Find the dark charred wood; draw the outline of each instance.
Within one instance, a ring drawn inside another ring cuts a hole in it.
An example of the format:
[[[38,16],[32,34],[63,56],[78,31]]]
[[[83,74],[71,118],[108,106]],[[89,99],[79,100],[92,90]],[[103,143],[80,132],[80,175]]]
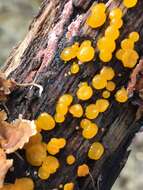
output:
[[[73,9],[65,20],[64,26],[61,35],[57,34],[57,43],[54,48],[50,52],[53,56],[51,60],[45,58],[50,49],[46,49],[49,45],[49,35],[52,30],[60,20],[60,16],[66,3],[70,2],[70,0],[45,0],[38,15],[36,16],[31,25],[25,40],[16,47],[11,54],[3,70],[8,76],[14,78],[18,83],[34,81],[43,86],[44,90],[42,97],[38,97],[38,91],[35,87],[31,88],[20,88],[13,92],[9,98],[7,105],[9,112],[9,119],[11,120],[22,114],[24,118],[31,119],[35,119],[41,113],[45,111],[53,115],[55,111],[55,106],[59,96],[65,93],[71,93],[75,97],[74,102],[78,102],[75,95],[79,83],[85,81],[91,82],[92,77],[101,69],[102,64],[97,56],[93,62],[82,65],[79,75],[73,76],[64,76],[69,70],[71,64],[64,64],[60,59],[59,55],[63,48],[74,41],[81,41],[81,39],[91,39],[95,45],[98,38],[104,34],[105,26],[97,30],[89,29],[85,24],[85,19],[89,11],[88,7],[92,1],[86,0],[73,0]],[[142,124],[142,120],[136,120],[137,107],[132,104],[133,97],[125,104],[121,105],[114,101],[114,93],[110,100],[110,109],[95,120],[100,127],[100,132],[95,138],[89,141],[83,139],[81,135],[81,130],[77,131],[75,127],[79,125],[79,119],[73,119],[69,114],[64,124],[57,126],[53,131],[42,134],[46,143],[52,137],[63,137],[67,139],[67,147],[58,155],[61,165],[61,167],[57,173],[50,177],[48,181],[41,181],[34,172],[38,168],[34,168],[28,165],[25,159],[22,161],[15,158],[15,171],[9,173],[8,181],[17,177],[25,176],[29,172],[36,184],[36,190],[52,190],[60,185],[71,181],[75,183],[75,190],[90,190],[94,189],[101,190],[110,190],[112,186],[125,164],[129,154],[127,150],[135,134],[140,128]],[[143,5],[143,1],[139,0],[136,7],[127,11],[124,8],[124,26],[121,30],[121,35],[117,43],[118,48],[121,41],[132,31],[138,31],[142,40],[143,36],[143,14],[142,9]],[[117,74],[115,78],[117,89],[128,84],[131,71],[123,68],[120,62],[114,58],[109,64],[114,68]],[[98,161],[92,161],[88,159],[87,152],[92,142],[99,141],[103,143],[105,147],[105,152],[102,158]],[[82,20],[77,32],[76,37],[67,39],[66,35],[68,28],[72,21],[78,19],[79,8],[84,9],[80,13],[82,16]],[[87,163],[90,167],[90,172],[94,180],[94,184],[90,176],[83,179],[77,178],[76,174],[77,166],[83,163]],[[74,154],[76,157],[76,164],[70,167],[66,165],[65,157],[69,154]],[[108,5],[108,10],[115,6],[123,7],[120,0],[111,2],[107,1]],[[88,104],[95,101],[101,94],[96,92],[91,100],[83,104],[84,108]],[[143,46],[140,39],[136,46],[141,58]],[[24,157],[24,152],[19,153]]]

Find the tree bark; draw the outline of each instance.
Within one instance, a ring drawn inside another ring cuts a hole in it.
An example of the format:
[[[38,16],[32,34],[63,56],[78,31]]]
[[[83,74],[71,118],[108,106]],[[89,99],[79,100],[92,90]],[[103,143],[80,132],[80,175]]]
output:
[[[41,97],[38,97],[38,91],[35,87],[18,89],[11,94],[6,104],[9,111],[9,119],[11,120],[22,114],[25,119],[35,119],[41,113],[45,111],[53,115],[55,111],[55,106],[59,96],[65,93],[72,93],[74,96],[80,82],[86,81],[90,84],[93,77],[100,70],[103,65],[96,55],[94,62],[81,65],[80,74],[71,76],[67,75],[71,64],[64,64],[60,59],[59,55],[64,47],[76,41],[81,41],[81,39],[91,39],[95,47],[98,38],[103,35],[107,25],[95,30],[90,29],[85,23],[86,18],[89,12],[90,7],[94,1],[90,0],[45,0],[42,4],[40,11],[31,24],[28,32],[25,38],[13,51],[9,57],[3,69],[7,76],[13,78],[20,83],[29,82],[33,81],[43,86],[44,90]],[[67,139],[67,146],[58,156],[60,161],[61,167],[57,173],[51,176],[49,180],[45,181],[40,180],[35,173],[38,169],[32,167],[27,164],[26,160],[19,160],[16,156],[14,165],[16,169],[8,174],[7,180],[14,180],[14,178],[24,176],[28,174],[34,179],[36,186],[36,190],[51,190],[57,188],[60,184],[64,184],[71,181],[75,183],[75,190],[90,190],[94,189],[101,190],[109,190],[119,175],[127,160],[129,153],[128,148],[135,134],[140,128],[143,120],[136,120],[137,107],[132,104],[132,100],[136,97],[131,98],[127,103],[121,105],[116,102],[113,95],[110,102],[110,108],[103,114],[101,114],[95,122],[100,126],[100,131],[97,136],[90,141],[83,139],[80,130],[76,130],[76,126],[79,126],[80,119],[73,119],[69,114],[66,120],[62,125],[58,125],[53,131],[47,133],[43,132],[43,137],[46,143],[52,137],[63,137]],[[122,4],[122,0],[114,1],[105,1],[108,7],[108,11],[115,6],[121,7],[124,12],[124,25],[121,30],[121,34],[117,44],[118,49],[121,41],[132,31],[139,31],[141,40],[143,36],[143,14],[142,9],[143,5],[143,1],[139,0],[136,7],[127,11]],[[113,58],[109,64],[113,67],[120,76],[116,76],[115,80],[118,88],[124,85],[127,86],[131,70],[124,69],[120,62]],[[102,142],[105,147],[105,152],[101,159],[95,162],[88,159],[87,152],[92,142],[97,141]],[[90,167],[91,176],[81,179],[77,178],[76,174],[77,166],[86,162]],[[72,166],[67,166],[65,161],[68,154],[74,154],[76,158],[76,163]],[[83,104],[84,108],[89,103],[95,101],[101,94],[96,92],[91,100]],[[136,46],[140,56],[142,56],[142,43],[140,39]],[[76,31],[73,34],[71,27],[75,20],[77,24],[75,28]],[[80,102],[75,97],[74,103]],[[19,153],[24,157],[24,152]],[[104,2],[100,0],[99,2]]]

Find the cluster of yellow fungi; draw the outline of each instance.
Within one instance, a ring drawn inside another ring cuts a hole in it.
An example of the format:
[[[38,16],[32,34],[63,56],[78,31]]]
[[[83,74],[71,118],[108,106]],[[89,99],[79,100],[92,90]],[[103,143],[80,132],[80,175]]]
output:
[[[1,187],[0,190],[25,190],[26,187],[26,190],[34,190],[34,181],[33,183],[32,179],[26,177],[22,177],[24,178],[16,179],[14,184],[9,184],[5,185],[2,189]]]
[[[37,129],[37,134],[29,139],[31,140],[24,146],[27,160],[32,166],[39,166],[38,175],[41,180],[46,180],[59,169],[60,165],[59,160],[55,157],[66,145],[66,139],[62,138],[51,138],[46,144],[42,139],[41,130],[48,131],[53,130],[57,123],[63,123],[65,120],[68,113],[69,113],[76,118],[81,118],[80,123],[83,138],[88,139],[88,140],[94,138],[100,129],[95,122],[90,121],[97,118],[99,114],[105,112],[109,107],[110,103],[108,99],[114,91],[115,93],[115,100],[122,104],[128,100],[128,95],[127,90],[123,87],[115,92],[116,84],[113,80],[116,74],[114,70],[111,66],[103,66],[99,73],[94,76],[90,85],[86,82],[82,83],[78,88],[76,92],[76,97],[81,103],[73,103],[73,96],[70,94],[65,94],[61,96],[57,102],[54,117],[45,112],[40,115],[35,122]],[[99,52],[99,57],[102,62],[108,62],[112,59],[112,55],[116,47],[116,41],[120,34],[119,30],[123,24],[123,11],[119,8],[113,8],[109,14],[110,24],[105,31],[105,35],[98,40],[97,45]],[[71,74],[77,74],[79,71],[79,63],[84,63],[92,61],[95,56],[95,50],[90,40],[84,40],[81,44],[77,42],[70,46],[65,48],[60,55],[61,58],[64,62],[73,61],[70,70]],[[128,37],[121,42],[121,48],[116,53],[116,58],[122,62],[124,67],[133,68],[136,64],[139,57],[137,52],[134,49],[134,45],[139,39],[139,34],[136,32],[131,32]],[[93,29],[97,28],[103,25],[107,19],[106,6],[104,3],[99,3],[91,7],[91,12],[86,21],[86,24]],[[26,187],[27,190],[34,190],[34,185],[32,180],[28,178],[16,179],[15,184],[5,186],[0,190],[6,190],[13,186],[15,190],[18,189],[22,189]],[[104,146],[99,142],[93,142],[88,151],[88,157],[93,160],[99,160],[102,156],[104,152]],[[102,98],[97,99],[94,103],[88,104],[84,110],[82,102],[84,102],[92,98],[95,90],[102,91]],[[77,167],[77,177],[83,177],[89,175],[89,169],[88,165],[84,164]],[[124,7],[131,8],[137,4],[137,0],[123,0]],[[65,158],[68,165],[72,165],[75,163],[76,159],[74,155],[70,154]],[[70,182],[61,187],[65,190],[74,190],[74,183]],[[77,59],[77,62],[71,60]]]

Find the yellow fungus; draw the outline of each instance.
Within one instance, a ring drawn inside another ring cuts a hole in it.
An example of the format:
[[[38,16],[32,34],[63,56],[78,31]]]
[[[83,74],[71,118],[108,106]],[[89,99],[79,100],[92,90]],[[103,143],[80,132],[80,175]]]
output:
[[[58,103],[62,103],[67,106],[71,105],[71,104],[73,100],[73,99],[72,95],[68,94],[63,94],[65,95],[62,95],[59,99]]]
[[[110,39],[111,38],[105,37],[103,37],[99,39],[97,43],[97,45],[98,49],[103,51],[104,49],[106,53],[107,51],[107,53],[110,52],[110,53],[114,51],[116,47],[116,45],[115,41]]]
[[[97,74],[97,76],[96,74],[92,80],[92,85],[95,89],[99,90],[105,88],[107,84],[107,80],[103,77],[101,75]]]
[[[34,190],[34,183],[32,179],[27,177],[23,177],[23,178],[16,179],[15,184],[14,184],[17,190],[25,190],[25,186],[26,188],[26,190]],[[13,189],[8,189],[11,190],[15,190]]]
[[[114,19],[121,19],[123,15],[122,10],[119,8],[116,8],[112,9],[109,15],[109,17],[111,20]]]
[[[60,166],[60,164],[57,158],[53,156],[47,156],[44,160],[42,166],[42,168],[46,170],[49,174],[51,174],[55,173]]]
[[[102,144],[98,142],[96,142],[92,144],[89,150],[88,155],[89,158],[95,160],[99,160],[103,154],[104,152],[104,148]]]
[[[104,49],[100,51],[99,57],[101,61],[105,62],[109,62],[112,58],[112,53],[106,49],[107,50]]]
[[[115,72],[112,67],[109,67],[105,66],[101,69],[100,73],[101,77],[105,79],[103,80],[112,80],[114,78],[115,74]],[[107,86],[107,83],[106,84]]]
[[[37,127],[42,129],[45,130],[52,130],[55,126],[55,122],[53,118],[50,114],[46,113],[42,113],[38,118],[36,122],[36,125],[39,126]]]
[[[91,46],[81,46],[79,49],[78,54],[77,52],[77,57],[79,60],[79,61],[83,62],[82,63],[91,61],[94,57],[95,53],[95,51],[93,47]]]
[[[111,20],[110,24],[112,27],[112,24],[115,28],[120,29],[123,25],[123,20],[118,18],[115,18]]]
[[[103,112],[104,112],[108,109],[109,105],[109,101],[104,99],[98,99],[96,102],[96,107],[98,111],[102,113]]]
[[[73,74],[75,74],[79,72],[79,68],[80,69],[78,64],[77,63],[73,63],[70,69],[70,72]]]
[[[80,86],[77,92],[77,95],[78,99],[83,100],[87,100],[91,98],[93,94],[93,91],[91,87],[87,85],[82,85],[84,86]]]
[[[102,94],[103,98],[108,99],[110,97],[111,93],[109,91],[105,90],[105,92],[104,90]]]
[[[54,118],[57,124],[58,123],[63,123],[65,120],[65,116],[59,113],[56,113],[54,117]]]
[[[95,104],[91,104],[87,106],[85,112],[85,114],[88,119],[93,119],[97,118],[97,117],[99,113],[99,110],[98,112],[97,108]]]
[[[117,50],[116,54],[116,58],[119,60],[122,60],[123,55],[125,52],[126,51],[122,49],[118,49],[120,50]]]
[[[88,165],[84,164],[82,166],[81,164],[78,168],[77,173],[78,177],[84,177],[88,175],[89,173],[89,169]]]
[[[131,8],[135,6],[137,4],[138,0],[123,0],[123,3],[126,8]]]
[[[129,38],[134,42],[137,42],[138,41],[140,37],[138,32],[132,32],[129,34]]]
[[[80,127],[84,129],[86,126],[87,128],[89,124],[90,126],[91,122],[91,121],[87,119],[82,119],[80,123]]]
[[[97,134],[98,130],[98,126],[94,123],[90,123],[89,125],[84,128],[82,132],[82,136],[87,139],[91,139],[92,138]]]
[[[105,31],[105,35],[106,37],[111,39],[114,40],[115,40],[119,37],[120,33],[118,29],[116,29],[118,28],[113,25],[112,25],[108,27],[107,28]]]
[[[59,153],[60,149],[65,147],[66,143],[66,140],[63,138],[51,138],[51,139],[47,145],[47,152],[48,150],[49,154],[54,155],[58,153]]]
[[[77,117],[78,118],[82,117],[83,113],[83,109],[81,105],[79,104],[75,104],[73,105],[69,108],[69,112],[74,116],[72,117]]]
[[[127,101],[128,99],[128,95],[127,91],[123,86],[121,89],[116,92],[115,97],[118,102],[123,103]]]
[[[61,114],[62,115],[66,115],[68,111],[68,109],[67,105],[66,105],[63,103],[58,103],[56,107],[56,112]]]
[[[33,166],[40,166],[45,158],[47,154],[45,149],[43,145],[41,144],[34,144],[36,145],[32,145],[32,146],[27,148],[26,151],[26,158],[29,163]]]
[[[38,175],[40,179],[45,180],[46,180],[50,177],[50,173],[45,169],[46,168],[40,167],[38,171]]]
[[[112,81],[108,81],[107,84],[106,88],[107,90],[112,92],[113,91],[115,90],[116,86],[116,84]]]
[[[129,68],[133,68],[136,64],[138,60],[139,56],[137,52],[135,50],[129,49],[127,50],[126,50],[122,57],[122,62],[124,66],[125,67]]]
[[[69,155],[66,160],[67,164],[70,165],[74,164],[75,162],[75,157],[73,155]]]
[[[64,185],[64,190],[73,190],[74,188],[74,183],[68,183]]]
[[[124,39],[121,43],[121,48],[124,50],[133,49],[134,47],[134,42],[130,39]]]

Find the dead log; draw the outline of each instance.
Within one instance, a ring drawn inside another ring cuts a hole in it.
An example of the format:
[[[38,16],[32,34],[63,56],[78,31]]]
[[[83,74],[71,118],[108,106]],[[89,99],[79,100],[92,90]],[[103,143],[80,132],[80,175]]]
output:
[[[3,70],[8,77],[13,78],[20,83],[30,82],[33,81],[43,86],[44,90],[42,97],[38,97],[38,91],[35,87],[31,88],[19,88],[11,94],[6,105],[9,111],[9,119],[12,120],[22,114],[25,119],[35,119],[41,113],[45,111],[53,115],[55,111],[55,105],[60,95],[71,92],[74,96],[80,82],[87,81],[90,83],[93,76],[101,69],[102,64],[98,57],[93,62],[82,65],[79,75],[70,76],[65,74],[69,72],[70,64],[64,64],[60,59],[59,55],[63,48],[75,41],[81,41],[81,39],[91,39],[96,46],[97,39],[102,36],[106,26],[102,27],[97,30],[92,30],[85,25],[85,21],[90,7],[94,1],[92,0],[44,0],[38,14],[34,19],[24,40],[13,50],[6,63]],[[16,169],[8,174],[7,180],[14,180],[14,178],[24,176],[28,174],[34,179],[36,186],[36,190],[41,190],[58,188],[59,184],[64,184],[71,181],[75,183],[75,190],[90,190],[94,189],[101,190],[109,190],[112,186],[125,164],[129,154],[128,148],[135,134],[140,128],[142,124],[142,120],[137,120],[136,115],[138,107],[133,105],[132,103],[136,97],[132,97],[128,102],[123,105],[119,105],[112,95],[110,109],[100,116],[95,122],[100,126],[100,133],[93,139],[89,141],[84,139],[81,135],[81,131],[76,131],[76,126],[79,126],[79,119],[74,119],[69,115],[64,123],[52,131],[47,133],[43,133],[44,140],[47,142],[52,137],[65,137],[68,143],[65,149],[58,156],[61,166],[58,172],[50,177],[49,181],[41,181],[34,172],[38,169],[29,166],[25,160],[20,160],[16,157],[14,165]],[[143,4],[142,0],[139,1],[136,7],[127,11],[122,5],[122,0],[114,1],[109,1],[105,1],[108,5],[108,10],[115,6],[121,7],[124,11],[124,23],[119,40],[117,42],[119,48],[120,41],[133,31],[138,31],[140,34],[140,40],[143,36],[143,14],[142,10]],[[123,85],[127,86],[131,72],[131,70],[124,69],[118,60],[113,58],[110,64],[120,75],[115,78],[117,89]],[[106,150],[101,160],[95,162],[88,159],[87,152],[92,142],[99,141],[103,143]],[[94,180],[90,176],[80,180],[76,175],[77,166],[83,163],[87,163],[90,167],[90,172]],[[76,164],[70,167],[65,164],[65,159],[68,154],[74,154],[76,157]],[[136,46],[136,47],[141,58],[143,49],[141,39]],[[92,100],[83,104],[84,106],[98,98],[100,93],[96,93]],[[24,157],[23,152],[19,153]],[[75,102],[79,101],[75,97]],[[72,28],[74,25],[74,34]],[[104,2],[102,0],[97,2]]]

